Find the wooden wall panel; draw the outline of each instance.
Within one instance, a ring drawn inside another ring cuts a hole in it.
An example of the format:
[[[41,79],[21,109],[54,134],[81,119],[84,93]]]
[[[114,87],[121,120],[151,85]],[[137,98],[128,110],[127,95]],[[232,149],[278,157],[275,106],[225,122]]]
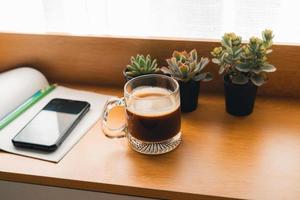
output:
[[[122,71],[128,62],[131,56],[138,53],[149,54],[158,59],[159,65],[165,65],[165,59],[171,56],[174,49],[181,50],[189,50],[196,48],[201,55],[208,56],[213,47],[219,44],[215,41],[199,41],[172,39],[150,39],[128,38],[94,37],[69,36],[24,34],[0,33],[0,71],[3,71],[20,66],[32,66],[40,70],[53,82],[78,83],[121,86],[123,83]],[[273,49],[274,51],[269,61],[279,68],[277,72],[270,74],[270,79],[268,83],[259,89],[259,94],[265,95],[280,96],[300,97],[300,46],[292,45],[275,45]],[[222,78],[217,73],[217,68],[214,64],[210,63],[207,69],[213,72],[215,79],[210,82],[202,84],[202,90],[209,92],[222,92],[223,88]]]

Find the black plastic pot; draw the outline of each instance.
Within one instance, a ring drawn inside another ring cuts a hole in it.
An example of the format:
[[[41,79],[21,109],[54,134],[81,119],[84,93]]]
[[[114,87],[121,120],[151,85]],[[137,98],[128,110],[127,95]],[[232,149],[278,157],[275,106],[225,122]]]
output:
[[[183,112],[190,112],[194,111],[197,107],[198,103],[198,98],[200,86],[200,81],[195,81],[191,80],[187,82],[178,81],[180,88],[180,92],[181,110]]]
[[[236,116],[245,116],[251,114],[253,111],[254,106],[256,97],[257,90],[257,86],[255,85],[250,81],[246,84],[242,85],[233,84],[228,77],[224,76],[224,91],[225,99],[226,111],[230,114]]]

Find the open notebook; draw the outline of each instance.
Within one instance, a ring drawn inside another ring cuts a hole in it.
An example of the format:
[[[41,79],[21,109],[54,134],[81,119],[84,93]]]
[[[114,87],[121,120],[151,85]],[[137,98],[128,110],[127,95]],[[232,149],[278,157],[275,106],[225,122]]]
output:
[[[60,86],[59,86],[43,98],[21,115],[0,131],[0,149],[12,153],[54,162],[59,162],[66,154],[92,126],[96,121],[100,119],[103,107],[106,102],[110,97],[110,96],[95,93],[72,89]],[[90,110],[55,152],[44,152],[36,150],[28,150],[14,147],[11,140],[37,113],[53,98],[61,98],[86,101],[91,104]],[[0,120],[32,96],[35,92],[48,86],[48,82],[44,75],[35,69],[23,67],[25,68],[20,68],[6,72],[0,74]]]

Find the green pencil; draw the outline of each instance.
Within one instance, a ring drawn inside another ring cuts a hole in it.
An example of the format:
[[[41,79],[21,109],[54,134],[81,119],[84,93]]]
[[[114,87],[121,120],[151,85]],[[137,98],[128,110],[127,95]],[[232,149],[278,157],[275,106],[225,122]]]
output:
[[[18,117],[27,110],[41,99],[51,92],[51,91],[55,89],[56,85],[57,84],[53,84],[44,89],[40,90],[18,107],[12,112],[3,118],[0,122],[0,130],[7,126],[10,123]]]

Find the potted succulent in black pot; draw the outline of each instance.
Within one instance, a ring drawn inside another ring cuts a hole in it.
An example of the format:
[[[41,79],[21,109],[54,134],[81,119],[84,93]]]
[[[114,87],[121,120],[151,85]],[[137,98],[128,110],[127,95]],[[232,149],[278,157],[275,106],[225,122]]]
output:
[[[123,74],[126,81],[126,82],[131,79],[138,76],[147,74],[160,73],[161,73],[160,69],[157,67],[157,63],[156,59],[152,60],[150,56],[150,55],[145,56],[143,55],[139,55],[139,54],[135,57],[131,57],[131,60],[130,58],[131,63],[124,69]]]
[[[198,98],[200,85],[200,81],[208,81],[212,80],[212,75],[208,72],[201,72],[204,68],[209,62],[209,59],[201,57],[199,61],[197,51],[194,49],[188,53],[185,51],[180,52],[174,51],[171,58],[166,60],[168,64],[168,67],[161,67],[161,71],[177,80],[179,84],[180,88],[180,92],[181,110],[183,112],[189,112],[193,111],[197,108],[198,102]]]
[[[224,78],[224,88],[226,111],[230,114],[237,116],[243,116],[251,114],[253,111],[256,97],[257,87],[263,85],[267,80],[267,72],[273,72],[277,69],[267,61],[267,55],[272,52],[271,47],[272,46],[273,34],[271,30],[264,30],[262,33],[262,39],[255,37],[251,37],[248,43],[242,44],[242,40],[240,36],[238,36],[233,33],[225,33],[221,41],[221,46],[214,48],[211,53],[213,57],[212,62],[216,64],[220,67],[219,72],[220,74],[225,73]]]

